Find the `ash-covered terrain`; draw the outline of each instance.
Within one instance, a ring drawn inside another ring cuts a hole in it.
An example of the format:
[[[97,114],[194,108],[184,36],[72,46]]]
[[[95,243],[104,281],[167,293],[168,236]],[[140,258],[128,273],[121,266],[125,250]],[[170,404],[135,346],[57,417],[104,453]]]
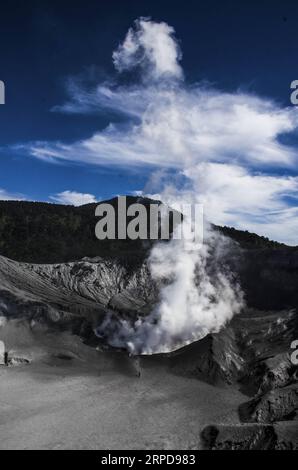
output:
[[[298,402],[297,367],[290,360],[292,340],[298,339],[298,249],[275,243],[261,237],[232,229],[215,227],[214,230],[230,240],[229,248],[219,262],[233,273],[244,294],[243,308],[218,331],[211,332],[198,341],[168,353],[141,356],[137,361],[130,357],[125,349],[112,347],[109,338],[118,319],[132,322],[139,318],[146,318],[159,302],[161,286],[150,274],[148,259],[152,243],[139,241],[97,241],[94,235],[94,205],[75,207],[23,202],[0,202],[0,338],[7,347],[11,367],[0,366],[0,406],[1,448],[119,448],[298,449]],[[107,316],[113,320],[104,327]],[[210,256],[210,276],[213,261]]]

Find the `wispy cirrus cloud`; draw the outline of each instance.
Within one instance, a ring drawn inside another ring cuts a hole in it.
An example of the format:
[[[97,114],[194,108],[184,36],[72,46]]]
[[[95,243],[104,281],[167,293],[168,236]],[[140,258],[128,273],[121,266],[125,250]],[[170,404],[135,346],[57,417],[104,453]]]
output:
[[[8,191],[2,188],[0,188],[0,200],[25,200],[26,198],[23,194],[19,193],[16,193]]]
[[[251,95],[225,93],[193,87],[189,90],[173,87],[150,88],[142,98],[142,89],[134,90],[134,99],[129,93],[125,102],[125,93],[121,89],[121,96],[111,100],[109,108],[120,109],[119,103],[128,116],[135,115],[139,120],[121,124],[111,124],[105,129],[84,140],[71,144],[40,142],[30,147],[30,153],[39,158],[50,157],[63,160],[73,160],[102,165],[115,165],[133,166],[141,164],[178,168],[183,168],[186,162],[199,163],[205,161],[235,163],[258,167],[282,166],[291,167],[297,164],[297,149],[282,144],[279,139],[281,135],[295,130],[298,123],[298,117],[295,109],[289,108],[283,109],[271,102]],[[142,106],[137,111],[134,101],[142,100]]]
[[[117,76],[111,83],[105,81],[90,89],[75,81],[70,82],[69,89],[70,100],[55,110],[63,112],[104,112],[108,109],[124,116],[125,120],[120,123],[111,121],[108,126],[89,137],[69,144],[61,142],[38,142],[25,145],[25,149],[33,156],[49,161],[82,162],[86,164],[129,167],[141,167],[148,166],[157,169],[173,169],[185,177],[192,190],[206,206],[210,220],[252,230],[276,239],[294,244],[298,241],[291,228],[296,226],[295,202],[298,192],[296,169],[298,157],[297,148],[282,143],[282,135],[297,132],[298,120],[297,110],[292,107],[283,107],[272,100],[241,92],[228,93],[198,84],[189,85],[184,81],[181,65],[181,51],[172,28],[165,23],[158,23],[142,18],[128,32],[123,42],[113,54],[113,60],[118,74],[129,73],[139,79],[126,85],[117,82]]]

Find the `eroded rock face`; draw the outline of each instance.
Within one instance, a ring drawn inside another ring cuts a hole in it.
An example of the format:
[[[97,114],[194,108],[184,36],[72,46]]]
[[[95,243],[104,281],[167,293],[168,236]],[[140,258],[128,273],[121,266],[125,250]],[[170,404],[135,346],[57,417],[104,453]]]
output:
[[[297,324],[298,320],[295,310],[290,310],[265,312],[246,308],[242,313],[234,317],[231,322],[218,333],[211,334],[199,341],[182,349],[171,355],[171,363],[173,370],[208,380],[213,383],[222,381],[228,383],[238,383],[245,394],[250,395],[261,394],[269,390],[289,384],[296,380],[295,368],[291,363],[289,357],[290,345],[297,332]]]
[[[291,362],[289,353],[283,352],[267,358],[258,360],[253,364],[243,380],[243,383],[247,384],[247,389],[252,390],[257,396],[261,395],[270,390],[285,386],[290,384],[296,380],[296,373],[295,368]]]
[[[157,298],[156,287],[149,275],[149,272],[145,262],[135,270],[130,270],[120,263],[103,258],[89,259],[71,263],[46,265],[19,263],[0,256],[0,314],[7,318],[24,318],[31,322],[41,322],[57,328],[68,329],[78,334],[91,333],[96,326],[104,317],[109,310],[113,310],[114,314],[135,316],[139,313],[145,314]]]
[[[297,315],[295,309],[288,310],[267,312],[253,310],[247,311],[232,320],[228,326],[218,333],[219,338],[229,338],[230,342],[222,340],[217,341],[217,346],[222,345],[222,350],[216,350],[210,346],[208,358],[204,363],[216,363],[216,370],[222,379],[226,377],[223,371],[226,365],[225,356],[230,350],[237,353],[239,368],[227,368],[230,372],[234,371],[232,378],[235,384],[239,384],[241,391],[253,397],[239,407],[239,417],[243,424],[228,426],[215,425],[204,429],[202,436],[203,443],[206,448],[215,449],[298,449],[298,422],[297,418],[298,400],[297,368],[290,362],[290,345],[293,338],[297,337]],[[211,345],[216,336],[212,334],[209,343]],[[234,334],[226,333],[232,329]]]
[[[217,334],[210,334],[201,340],[189,345],[170,355],[170,366],[173,372],[182,375],[195,377],[213,384],[227,383],[231,384],[236,381],[244,366],[244,360],[241,354],[234,329],[229,325]]]
[[[275,423],[274,428],[277,438],[275,449],[278,450],[298,450],[298,431],[297,433],[298,421],[292,421],[288,422],[284,421],[284,422]]]
[[[213,450],[298,450],[298,442],[297,423],[289,422],[283,422],[285,423],[272,425],[264,424],[215,425],[206,427],[202,433],[201,438],[203,448]]]
[[[270,423],[279,421],[292,419],[296,417],[298,409],[298,384],[294,383],[285,387],[271,390],[259,397],[257,397],[241,406],[240,411],[240,416],[242,420],[247,422]]]
[[[210,426],[205,428],[202,433],[203,446],[208,449],[215,450],[271,450],[275,448],[276,442],[276,435],[272,426],[264,425],[238,425],[228,426],[220,425],[218,426]]]

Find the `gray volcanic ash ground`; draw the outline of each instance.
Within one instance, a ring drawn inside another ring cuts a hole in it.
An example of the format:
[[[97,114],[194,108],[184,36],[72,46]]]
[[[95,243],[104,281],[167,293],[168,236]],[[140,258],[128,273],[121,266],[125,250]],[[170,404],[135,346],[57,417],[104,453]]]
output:
[[[236,405],[242,403],[245,398],[240,392],[223,389],[219,392],[217,388],[196,379],[181,377],[170,372],[165,364],[157,358],[146,357],[142,361],[142,373],[141,378],[136,377],[135,371],[127,355],[113,352],[96,352],[83,345],[78,339],[67,334],[47,335],[39,340],[21,326],[11,326],[10,334],[19,336],[22,330],[23,344],[16,353],[30,358],[34,361],[29,365],[22,365],[0,369],[1,449],[184,449],[197,449],[200,443],[200,434],[203,427],[211,422],[222,422],[231,424],[238,421]],[[25,345],[26,334],[29,344]]]

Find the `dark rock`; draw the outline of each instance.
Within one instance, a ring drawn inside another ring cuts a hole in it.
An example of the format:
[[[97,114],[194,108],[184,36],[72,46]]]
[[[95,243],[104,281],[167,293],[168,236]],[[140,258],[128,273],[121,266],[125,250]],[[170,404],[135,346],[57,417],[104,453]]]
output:
[[[275,448],[277,440],[273,425],[253,425],[247,424],[245,425],[225,425],[209,426],[203,430],[201,436],[203,447],[207,449],[214,450],[272,450]]]
[[[242,405],[241,406],[239,412],[241,420],[247,422],[270,423],[283,420],[288,420],[294,417],[298,409],[298,384],[296,383],[279,389],[275,389]]]
[[[192,376],[213,384],[226,383],[231,384],[237,380],[239,373],[243,366],[243,359],[240,354],[235,333],[232,327],[227,327],[217,334],[208,335],[204,338],[169,355],[170,359],[170,366],[173,372],[183,375]]]
[[[216,425],[207,426],[202,432],[201,437],[202,447],[206,449],[215,450],[298,450],[298,437],[297,422],[284,422],[272,425],[269,424]]]
[[[276,436],[277,436],[277,440],[275,448],[277,450],[298,450],[298,421],[291,421],[289,422],[282,422],[274,424],[274,428]]]

